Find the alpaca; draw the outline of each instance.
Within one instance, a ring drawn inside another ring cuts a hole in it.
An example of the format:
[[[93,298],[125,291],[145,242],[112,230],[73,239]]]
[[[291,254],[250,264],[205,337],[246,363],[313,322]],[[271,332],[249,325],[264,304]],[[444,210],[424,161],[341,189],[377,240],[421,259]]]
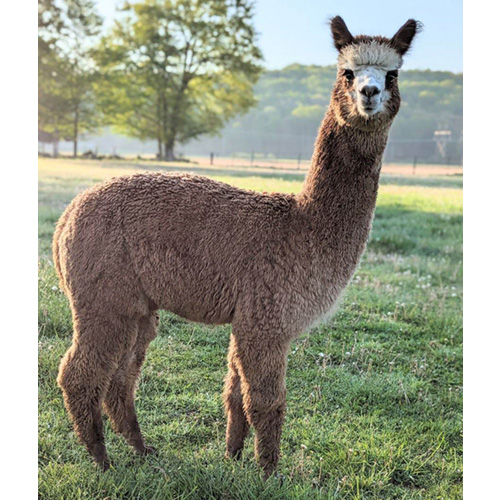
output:
[[[391,124],[399,109],[398,68],[421,24],[409,19],[391,39],[382,37],[352,36],[341,17],[330,20],[334,44],[339,51],[337,80],[316,141],[312,163],[301,192],[297,195],[255,193],[195,175],[147,173],[115,178],[87,190],[75,198],[58,221],[53,241],[53,258],[62,287],[70,301],[74,327],[73,343],[61,362],[58,379],[75,431],[98,465],[107,470],[109,463],[103,437],[101,406],[108,413],[115,431],[123,436],[142,455],[155,450],[144,443],[134,407],[135,386],[148,345],[156,335],[157,310],[166,309],[188,320],[210,324],[232,324],[223,402],[227,416],[226,456],[239,458],[250,424],[255,428],[255,456],[267,477],[277,466],[280,450],[280,440],[285,411],[285,374],[290,343],[331,310],[356,269],[369,236],[376,200],[382,156]]]

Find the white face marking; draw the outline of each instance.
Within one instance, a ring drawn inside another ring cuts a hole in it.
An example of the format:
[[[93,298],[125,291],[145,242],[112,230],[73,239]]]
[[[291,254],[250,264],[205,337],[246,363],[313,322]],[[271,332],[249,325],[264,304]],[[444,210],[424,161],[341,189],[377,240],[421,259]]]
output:
[[[343,49],[339,55],[338,62],[339,67],[344,68],[348,67],[353,70],[363,66],[375,66],[383,68],[387,70],[398,69],[402,66],[402,57],[392,48],[387,45],[373,41],[367,43],[361,43],[349,45]]]
[[[402,63],[402,58],[396,51],[389,46],[373,41],[369,43],[354,44],[346,47],[339,56],[338,63],[339,71],[347,69],[353,71],[355,77],[352,86],[351,96],[357,107],[358,111],[362,116],[369,117],[383,111],[385,102],[390,99],[390,92],[385,89],[385,83],[387,72],[399,69]]]
[[[364,116],[370,116],[382,111],[384,102],[390,98],[390,92],[385,89],[385,82],[387,71],[378,67],[372,66],[366,66],[365,68],[354,71],[355,79],[352,86],[355,90],[355,99],[359,113]]]

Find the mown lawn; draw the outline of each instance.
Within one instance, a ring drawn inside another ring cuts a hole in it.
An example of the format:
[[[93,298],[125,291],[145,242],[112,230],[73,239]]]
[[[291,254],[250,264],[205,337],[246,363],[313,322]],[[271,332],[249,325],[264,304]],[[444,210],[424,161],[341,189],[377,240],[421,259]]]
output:
[[[120,437],[115,436],[106,421],[106,437],[113,468],[104,474],[97,471],[72,431],[56,381],[59,360],[70,344],[72,327],[67,300],[59,290],[49,251],[54,225],[66,204],[82,189],[105,178],[144,169],[163,168],[151,163],[100,162],[40,159],[39,168],[39,492],[42,499],[241,499],[326,498],[353,499],[457,499],[462,497],[462,187],[460,177],[383,177],[373,231],[364,259],[335,317],[293,343],[287,379],[288,409],[283,436],[279,477],[263,481],[253,460],[251,435],[242,462],[234,463],[223,459],[225,424],[221,395],[230,327],[211,327],[190,323],[168,313],[162,313],[159,334],[150,347],[137,394],[138,414],[146,439],[158,449],[158,456],[138,458]],[[262,173],[256,170],[197,169],[203,174],[250,189],[297,192],[302,183],[302,174]],[[196,171],[191,165],[181,165],[177,168]]]

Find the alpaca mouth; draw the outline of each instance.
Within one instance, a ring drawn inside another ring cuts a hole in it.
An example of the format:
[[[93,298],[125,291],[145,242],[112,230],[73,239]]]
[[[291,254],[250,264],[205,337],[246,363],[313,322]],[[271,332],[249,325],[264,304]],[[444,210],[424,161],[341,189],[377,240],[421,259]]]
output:
[[[358,105],[361,112],[370,115],[375,115],[379,113],[384,111],[385,105],[385,99],[382,97],[378,98],[365,99],[358,100]]]
[[[378,111],[378,105],[375,105],[372,104],[368,105],[362,105],[361,108],[362,112],[367,115],[371,116],[375,115]]]

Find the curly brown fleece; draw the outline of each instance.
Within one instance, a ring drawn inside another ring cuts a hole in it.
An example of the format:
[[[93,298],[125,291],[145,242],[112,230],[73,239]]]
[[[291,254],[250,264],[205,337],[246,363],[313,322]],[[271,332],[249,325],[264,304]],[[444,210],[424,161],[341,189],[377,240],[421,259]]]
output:
[[[317,141],[310,170],[300,195],[254,193],[198,176],[183,174],[148,173],[116,178],[89,189],[75,198],[60,218],[53,238],[53,258],[64,290],[70,301],[74,325],[73,343],[61,363],[58,381],[76,432],[95,460],[105,469],[109,466],[102,430],[101,405],[110,416],[113,426],[140,454],[152,451],[143,441],[134,406],[135,386],[147,347],[156,334],[157,309],[166,309],[192,321],[214,324],[232,323],[224,397],[227,419],[227,457],[239,457],[250,425],[255,427],[255,455],[267,475],[276,467],[285,408],[285,376],[289,343],[330,310],[349,281],[364,251],[375,207],[381,161],[390,125],[400,106],[397,80],[391,84],[391,97],[382,116],[367,120],[357,116],[349,93],[348,82],[339,74]],[[370,37],[352,37],[339,17],[332,20],[332,30],[337,47],[370,42]],[[409,45],[407,31],[405,40],[376,38],[377,42],[404,53]],[[410,30],[410,42],[417,29]]]

